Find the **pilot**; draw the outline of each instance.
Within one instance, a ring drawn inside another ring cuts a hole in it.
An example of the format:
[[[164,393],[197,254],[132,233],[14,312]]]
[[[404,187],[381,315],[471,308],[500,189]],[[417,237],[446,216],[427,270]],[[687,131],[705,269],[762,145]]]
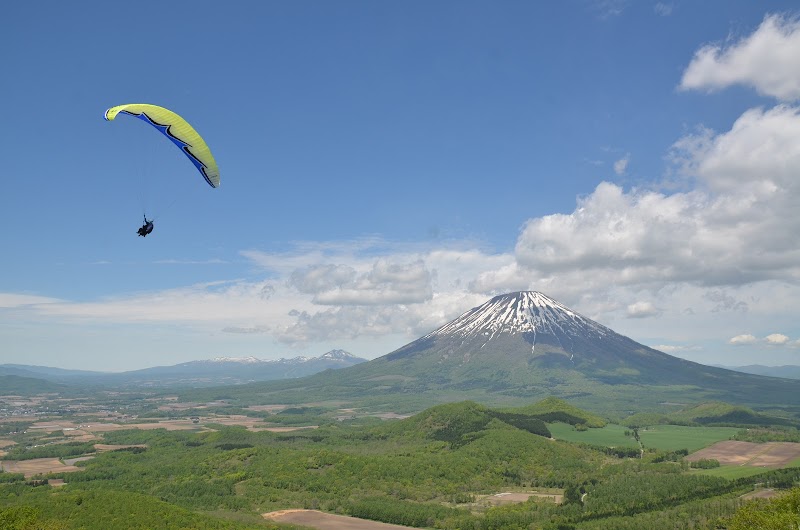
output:
[[[139,228],[137,232],[139,236],[145,237],[153,231],[154,225],[152,220],[148,221],[144,215],[144,225]]]

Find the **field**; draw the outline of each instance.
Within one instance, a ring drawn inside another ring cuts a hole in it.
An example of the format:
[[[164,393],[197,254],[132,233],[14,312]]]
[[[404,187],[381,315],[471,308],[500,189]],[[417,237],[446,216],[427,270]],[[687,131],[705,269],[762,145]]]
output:
[[[559,504],[563,503],[563,490],[553,490],[553,493],[533,492],[505,492],[483,497],[480,500],[489,505],[501,505],[519,503],[525,502],[534,497],[539,500]]]
[[[56,458],[41,458],[35,459],[16,461],[0,461],[0,467],[3,471],[13,473],[22,473],[27,478],[40,474],[60,472],[69,472],[80,471],[81,468],[70,465],[66,465]]]
[[[763,473],[764,469],[755,467],[734,465],[736,466],[722,466],[717,468],[707,469],[700,469],[692,470],[692,473],[718,477],[733,480]]]
[[[723,465],[731,465],[778,468],[787,466],[800,456],[800,443],[780,442],[755,443],[739,441],[723,441],[689,455],[685,460],[692,461],[697,461],[701,459],[713,459],[719,461]]]
[[[757,444],[748,442],[736,441],[722,441],[689,455],[685,460],[694,461],[702,459],[713,459],[720,462],[721,467],[715,468],[694,470],[695,473],[731,479],[741,478],[758,474],[763,472],[765,468],[800,467],[800,444],[784,442],[770,442]]]
[[[734,427],[692,427],[672,425],[658,425],[639,430],[641,441],[645,447],[651,447],[663,450],[672,450],[687,449],[691,452],[701,449],[722,440],[728,440],[741,429]]]
[[[640,439],[645,447],[671,451],[682,449],[693,451],[706,447],[721,440],[727,440],[740,429],[731,427],[690,427],[670,425],[658,425],[639,430]],[[625,432],[631,429],[620,425],[611,424],[599,429],[595,428],[580,432],[570,425],[559,423],[547,424],[554,438],[574,442],[578,442],[609,447],[638,447],[635,439],[631,436],[625,436]]]
[[[601,428],[594,428],[583,431],[577,431],[573,426],[563,423],[546,424],[553,437],[560,440],[583,443],[607,447],[630,447],[635,449],[638,445],[633,437],[627,437],[623,434],[629,428],[614,424],[609,424],[605,427]]]
[[[401,526],[345,516],[326,513],[321,511],[296,509],[297,510],[284,510],[263,514],[263,518],[279,522],[300,525],[322,530],[405,530],[413,527]]]
[[[176,419],[148,421],[141,419],[137,422],[104,422],[100,421],[83,423],[78,423],[70,421],[43,421],[37,422],[30,426],[28,430],[49,433],[61,431],[72,440],[84,441],[88,440],[99,439],[102,433],[130,429],[148,430],[157,429],[195,431],[210,431],[214,430],[204,424],[214,424],[228,426],[242,426],[251,431],[287,432],[302,429],[313,429],[317,426],[282,426],[268,423],[259,418],[254,418],[242,415],[210,415],[199,417],[196,424],[192,419]]]

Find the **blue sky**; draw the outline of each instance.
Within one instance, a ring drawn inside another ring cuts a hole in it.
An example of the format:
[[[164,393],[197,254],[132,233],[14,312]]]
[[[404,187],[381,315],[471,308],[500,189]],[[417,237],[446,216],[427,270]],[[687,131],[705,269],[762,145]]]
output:
[[[800,364],[800,215],[800,26],[795,2],[574,0],[569,2],[455,1],[138,2],[135,9],[111,2],[19,2],[7,7],[0,23],[4,112],[2,123],[4,186],[0,199],[0,362],[105,370],[124,370],[220,356],[273,358],[320,354],[337,347],[370,359],[387,353],[502,292],[535,289],[644,344],[699,362],[731,364]],[[170,108],[190,121],[210,145],[221,172],[221,188],[211,189],[175,147],[138,119],[102,120],[105,109],[122,103],[151,103]],[[144,240],[135,234],[143,213],[156,218],[155,232]]]

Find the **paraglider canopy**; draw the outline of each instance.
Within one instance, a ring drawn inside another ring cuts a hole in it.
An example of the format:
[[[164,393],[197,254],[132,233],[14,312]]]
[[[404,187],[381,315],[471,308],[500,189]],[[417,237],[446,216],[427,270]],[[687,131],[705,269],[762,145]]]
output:
[[[219,170],[208,146],[204,140],[190,124],[179,115],[165,108],[149,104],[125,104],[110,108],[105,111],[105,119],[112,122],[119,113],[136,117],[152,125],[177,146],[192,162],[209,185],[215,188],[219,186],[220,182]]]

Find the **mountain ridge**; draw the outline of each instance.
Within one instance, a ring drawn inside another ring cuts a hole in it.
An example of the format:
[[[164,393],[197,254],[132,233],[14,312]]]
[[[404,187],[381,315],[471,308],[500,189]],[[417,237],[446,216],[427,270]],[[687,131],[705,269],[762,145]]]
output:
[[[0,375],[12,375],[31,378],[63,384],[132,384],[150,386],[209,386],[223,384],[242,384],[248,382],[300,377],[310,375],[327,369],[338,369],[367,361],[340,349],[335,349],[316,357],[301,356],[274,360],[259,359],[255,357],[218,357],[211,359],[190,361],[173,365],[152,367],[116,373],[65,369],[31,365],[9,364],[0,365]]]

